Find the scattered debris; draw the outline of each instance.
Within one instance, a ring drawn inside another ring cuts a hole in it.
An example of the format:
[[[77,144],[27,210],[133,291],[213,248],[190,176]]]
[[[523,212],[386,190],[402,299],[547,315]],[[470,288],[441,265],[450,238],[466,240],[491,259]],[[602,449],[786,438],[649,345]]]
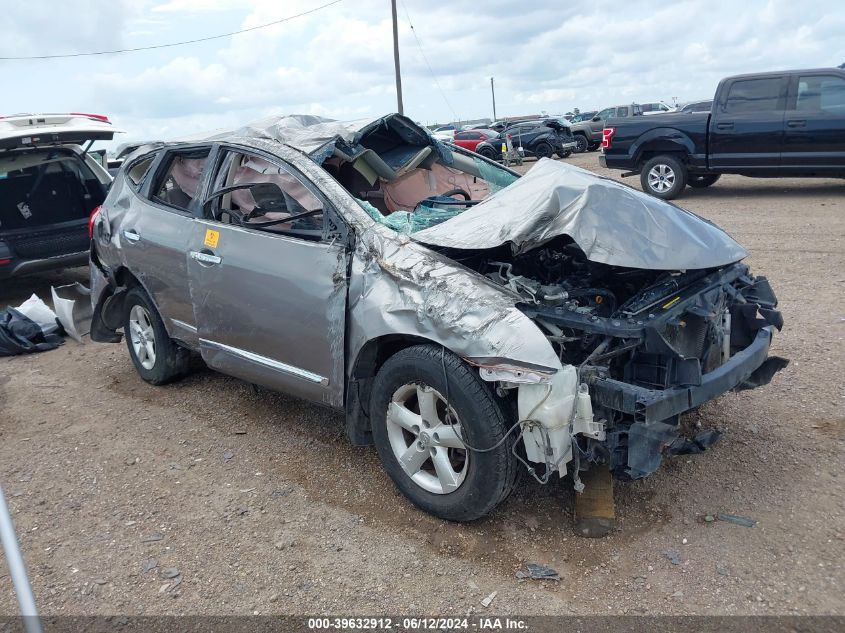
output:
[[[161,577],[168,579],[172,579],[176,578],[181,575],[177,568],[164,568],[160,573]]]
[[[228,450],[223,453],[223,457],[224,461],[229,461],[234,457],[234,453],[232,451]]]
[[[532,563],[528,563],[526,566],[528,571],[520,570],[516,572],[516,577],[520,579],[547,580],[552,580],[559,581],[560,577],[557,571],[549,567],[543,565]]]
[[[473,591],[477,591],[481,588],[479,586],[474,580],[470,579],[467,584],[468,588]]]
[[[715,568],[716,572],[720,575],[725,576],[729,576],[729,572],[727,568],[725,566],[720,563],[716,563]]]
[[[682,591],[679,590],[677,591],[670,595],[671,598],[682,598],[684,595]]]
[[[674,565],[680,565],[682,561],[680,555],[676,551],[672,550],[666,550],[664,553],[668,560]]]
[[[497,594],[497,591],[494,591],[481,600],[481,604],[486,608],[490,606],[495,598]]]
[[[706,516],[705,514],[704,521],[707,523],[712,523],[715,521],[715,517],[713,515],[709,514],[707,514]]]
[[[110,582],[106,579],[101,577],[97,577],[92,579],[92,582],[98,585],[104,585]]]
[[[142,570],[144,574],[154,569],[158,566],[158,561],[154,558],[150,558],[142,563]]]
[[[720,521],[728,522],[745,527],[752,528],[756,525],[757,521],[750,518],[738,515],[726,514],[720,513],[715,516]]]
[[[146,537],[141,540],[141,543],[151,543],[161,541],[164,539],[164,535],[160,533],[154,533]]]

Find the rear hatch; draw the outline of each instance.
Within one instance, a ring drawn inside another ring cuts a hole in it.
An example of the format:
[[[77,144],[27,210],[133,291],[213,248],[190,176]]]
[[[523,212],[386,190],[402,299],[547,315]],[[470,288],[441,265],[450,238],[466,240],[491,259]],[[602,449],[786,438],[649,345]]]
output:
[[[0,118],[0,251],[4,251],[2,259],[40,259],[82,252],[88,249],[87,220],[93,209],[104,201],[109,176],[96,173],[79,149],[70,147],[96,140],[111,140],[116,131],[105,117],[93,118],[89,115],[64,114],[60,115],[29,115]]]
[[[107,118],[101,115],[71,113],[67,114],[20,115],[0,117],[0,149],[8,149],[41,145],[62,144],[70,144],[81,145],[90,141],[101,140],[112,140],[115,133],[121,131],[114,128]]]

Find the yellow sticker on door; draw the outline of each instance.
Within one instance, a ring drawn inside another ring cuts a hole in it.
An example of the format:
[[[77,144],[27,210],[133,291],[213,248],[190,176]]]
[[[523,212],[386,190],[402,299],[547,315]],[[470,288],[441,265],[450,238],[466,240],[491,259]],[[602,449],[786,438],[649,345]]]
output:
[[[218,244],[219,238],[219,232],[211,229],[207,229],[205,234],[204,245],[211,248],[216,248]]]

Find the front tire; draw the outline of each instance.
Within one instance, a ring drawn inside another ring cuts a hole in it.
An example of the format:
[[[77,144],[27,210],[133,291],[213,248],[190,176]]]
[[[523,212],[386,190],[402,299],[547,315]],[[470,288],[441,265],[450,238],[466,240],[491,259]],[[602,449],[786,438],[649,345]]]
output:
[[[570,150],[565,150],[567,151],[558,152],[557,154],[561,159],[565,159],[572,155],[572,151]]]
[[[588,149],[589,143],[585,135],[580,134],[576,134],[574,138],[576,143],[575,153],[585,153]]]
[[[510,494],[516,478],[516,461],[511,451],[516,432],[502,440],[516,420],[479,375],[454,354],[434,345],[419,345],[402,350],[387,360],[380,369],[374,381],[370,405],[373,439],[383,466],[402,494],[419,508],[440,518],[452,521],[471,521],[486,515]],[[463,440],[472,447],[492,450],[477,452],[468,449]]]
[[[190,356],[189,351],[181,347],[169,337],[157,310],[145,291],[137,286],[128,292],[124,301],[124,333],[131,360],[142,379],[153,385],[161,385],[186,375],[189,366]]]
[[[496,160],[496,153],[491,149],[486,147],[481,149],[478,153],[482,156],[491,160]]]
[[[705,188],[710,186],[719,180],[721,174],[711,174],[707,175],[689,175],[687,185],[692,188]]]
[[[641,171],[640,178],[643,191],[661,199],[668,200],[674,199],[683,191],[687,181],[687,173],[686,168],[681,161],[670,155],[661,155],[653,158],[646,162]]]

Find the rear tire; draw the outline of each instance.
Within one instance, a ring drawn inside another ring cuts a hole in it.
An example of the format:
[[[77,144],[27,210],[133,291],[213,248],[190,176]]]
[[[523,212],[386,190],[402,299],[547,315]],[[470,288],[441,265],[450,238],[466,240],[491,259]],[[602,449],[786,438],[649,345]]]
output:
[[[510,494],[517,474],[516,461],[511,451],[517,432],[501,440],[517,420],[498,399],[490,385],[453,353],[433,345],[419,345],[402,350],[387,360],[380,369],[374,381],[370,404],[373,439],[383,466],[402,494],[419,508],[442,519],[453,521],[471,521],[486,515]],[[499,446],[486,452],[472,452],[462,443],[463,439],[474,448],[489,449],[501,441]]]
[[[496,160],[496,154],[492,149],[485,147],[478,151],[480,155],[491,160]]]
[[[589,143],[585,135],[580,134],[576,134],[574,137],[576,144],[575,153],[585,153],[588,149]]]
[[[124,301],[124,333],[131,360],[142,379],[153,385],[161,385],[182,377],[187,373],[190,361],[190,352],[176,343],[170,338],[154,305],[144,290],[137,287],[128,292]]]
[[[675,157],[668,155],[655,156],[644,164],[641,171],[640,178],[643,191],[653,196],[666,200],[674,199],[683,191],[687,181],[687,171],[683,163]]]
[[[709,187],[719,180],[721,174],[711,174],[707,175],[689,175],[687,185],[692,188],[696,188],[696,189]]]

